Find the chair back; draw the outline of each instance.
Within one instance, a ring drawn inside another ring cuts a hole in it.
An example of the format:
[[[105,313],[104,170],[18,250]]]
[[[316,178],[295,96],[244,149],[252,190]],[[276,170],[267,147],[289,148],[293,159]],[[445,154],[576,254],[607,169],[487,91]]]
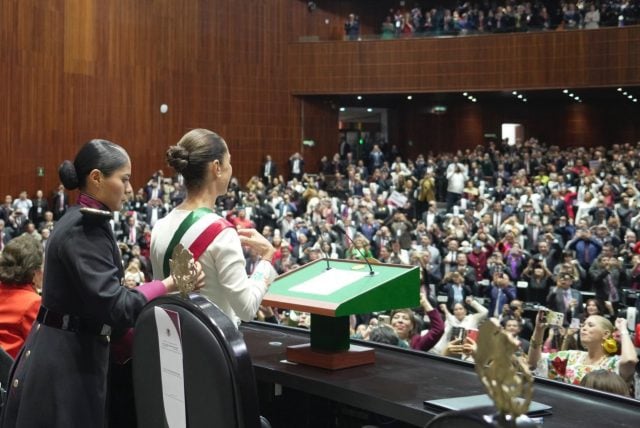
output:
[[[225,427],[256,428],[261,426],[253,366],[241,335],[234,323],[212,302],[200,295],[192,295],[189,301],[176,296],[166,296],[154,300],[145,306],[136,322],[133,350],[133,378],[138,426],[153,428],[167,426],[163,393],[159,341],[160,333],[156,321],[156,308],[170,314],[179,320],[176,324],[182,350],[185,413],[188,427],[193,428],[217,426]]]
[[[7,385],[9,381],[10,373],[14,360],[4,349],[0,348],[0,384],[3,388],[8,389]]]

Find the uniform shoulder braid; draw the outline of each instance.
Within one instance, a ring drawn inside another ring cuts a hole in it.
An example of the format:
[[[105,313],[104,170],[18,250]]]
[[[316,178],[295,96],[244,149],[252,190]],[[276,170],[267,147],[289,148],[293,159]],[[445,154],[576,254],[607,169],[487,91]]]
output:
[[[80,211],[84,219],[101,220],[107,220],[112,218],[112,212],[108,210],[106,206],[91,196],[84,193],[81,193],[78,199],[78,202],[80,206]]]
[[[84,219],[96,219],[94,220],[103,219],[111,219],[113,216],[112,212],[95,208],[85,207],[80,207],[80,211]]]

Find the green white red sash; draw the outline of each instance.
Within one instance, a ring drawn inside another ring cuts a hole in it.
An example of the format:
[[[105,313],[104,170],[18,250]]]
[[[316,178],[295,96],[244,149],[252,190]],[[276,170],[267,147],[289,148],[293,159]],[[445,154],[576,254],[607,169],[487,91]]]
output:
[[[165,252],[163,262],[163,273],[164,277],[169,276],[170,272],[169,261],[176,245],[180,243],[192,253],[195,261],[197,261],[219,233],[226,228],[233,227],[231,223],[226,220],[215,215],[211,209],[207,208],[200,208],[193,211],[183,220],[170,242]]]

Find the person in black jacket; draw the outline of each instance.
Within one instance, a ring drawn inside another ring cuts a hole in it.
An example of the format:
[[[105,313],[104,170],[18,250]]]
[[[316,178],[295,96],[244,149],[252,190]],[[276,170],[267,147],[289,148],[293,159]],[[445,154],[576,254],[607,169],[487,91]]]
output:
[[[175,290],[175,285],[171,278],[144,284],[133,290],[121,286],[124,274],[119,251],[109,223],[111,212],[121,209],[129,183],[131,168],[129,157],[123,148],[105,140],[91,140],[81,148],[74,162],[66,161],[59,167],[60,178],[67,189],[80,189],[78,205],[70,208],[57,224],[48,242],[41,309],[12,370],[9,390],[0,425],[4,428],[21,427],[107,427],[108,413],[107,403],[110,344],[118,343],[134,324],[138,315],[149,300]],[[197,288],[202,288],[204,276],[200,273]],[[111,419],[111,424],[117,424],[116,420]]]

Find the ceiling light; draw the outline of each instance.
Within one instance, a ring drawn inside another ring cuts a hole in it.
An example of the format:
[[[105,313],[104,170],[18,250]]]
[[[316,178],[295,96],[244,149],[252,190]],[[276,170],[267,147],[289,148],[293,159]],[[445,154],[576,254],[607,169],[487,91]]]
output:
[[[466,96],[469,94],[467,92],[462,92],[464,93],[461,95]]]
[[[374,110],[371,108],[367,108],[367,112],[371,112]]]
[[[569,92],[568,89],[564,89],[563,92],[563,93],[567,94]]]
[[[340,107],[340,112],[345,112],[346,110],[346,108],[344,107]]]
[[[625,91],[624,93],[623,91],[623,95],[627,96],[625,95],[629,94]]]
[[[513,91],[512,93],[513,95],[517,95],[517,91]]]
[[[410,95],[408,95],[407,98],[407,100],[412,100],[412,96]]]
[[[567,94],[571,97],[574,97],[574,94],[572,93]]]
[[[617,88],[618,93],[619,92],[622,92],[622,88]]]
[[[521,95],[520,93],[517,97],[520,99],[524,98],[523,97],[522,93]]]
[[[527,99],[525,98],[524,97],[523,102],[527,102]]]
[[[473,98],[475,99],[472,99],[472,102],[475,102],[473,103],[477,102],[477,99]]]
[[[636,103],[639,101],[637,99],[633,99],[633,102]]]
[[[628,95],[629,100],[630,99],[633,99],[633,95]]]
[[[362,100],[362,96],[358,95],[360,96],[357,96],[358,101],[359,100]]]

